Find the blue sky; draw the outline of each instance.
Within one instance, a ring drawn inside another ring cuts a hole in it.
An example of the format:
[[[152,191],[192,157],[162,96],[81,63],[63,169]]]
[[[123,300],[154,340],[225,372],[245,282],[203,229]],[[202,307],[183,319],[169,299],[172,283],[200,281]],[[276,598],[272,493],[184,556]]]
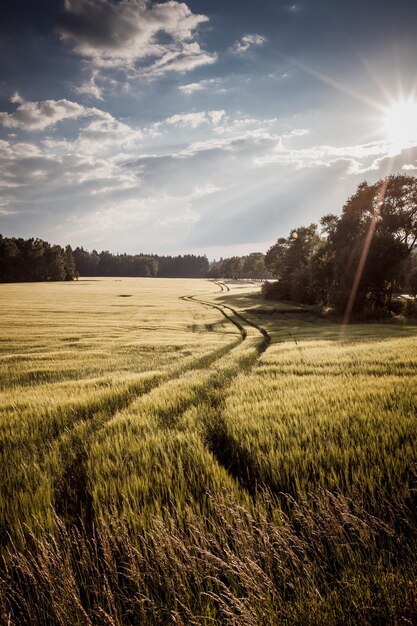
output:
[[[417,7],[415,2],[311,0],[291,4],[277,0],[202,0],[155,2],[140,0],[20,0],[3,9],[0,29],[0,233],[10,236],[37,236],[53,242],[121,252],[206,253],[210,258],[265,250],[280,236],[285,236],[291,228],[317,221],[327,212],[338,212],[361,180],[374,181],[393,171],[417,175]]]

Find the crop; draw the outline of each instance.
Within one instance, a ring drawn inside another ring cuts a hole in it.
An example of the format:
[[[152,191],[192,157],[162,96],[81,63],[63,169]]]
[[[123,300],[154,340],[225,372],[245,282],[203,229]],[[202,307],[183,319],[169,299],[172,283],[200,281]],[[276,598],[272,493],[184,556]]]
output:
[[[2,561],[0,615],[5,624],[300,624],[413,623],[417,618],[416,568],[412,554],[416,547],[417,371],[417,329],[410,325],[340,325],[321,320],[306,309],[261,303],[252,284],[195,280],[134,279],[99,279],[74,283],[1,286],[2,330],[0,340],[0,476],[0,509]]]

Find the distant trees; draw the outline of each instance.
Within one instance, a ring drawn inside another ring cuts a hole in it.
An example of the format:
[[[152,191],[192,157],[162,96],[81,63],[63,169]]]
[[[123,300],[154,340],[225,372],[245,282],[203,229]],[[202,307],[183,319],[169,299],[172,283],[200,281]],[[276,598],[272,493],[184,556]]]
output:
[[[133,255],[123,254],[113,254],[108,251],[103,251],[99,253],[95,250],[90,252],[78,247],[73,252],[77,270],[81,276],[111,276],[142,277],[182,277],[199,278],[207,275],[209,264],[206,256],[185,255],[173,256],[164,256],[140,254]]]
[[[80,276],[96,276],[100,259],[98,253],[94,250],[90,253],[82,247],[78,247],[74,249],[73,254],[76,266]]]
[[[79,246],[73,250],[68,244],[64,249],[58,245],[53,245],[39,239],[29,239],[5,238],[0,235],[0,282],[39,281],[54,280],[52,281],[71,280],[79,276],[180,277],[198,278],[208,276],[209,264],[206,256],[186,255],[173,256],[113,254],[108,251],[103,251],[99,253],[95,250],[90,252]]]
[[[5,238],[0,234],[0,281],[5,282],[61,280],[72,280],[78,276],[71,248],[69,245],[64,249],[58,245],[52,245],[40,239]]]
[[[272,276],[265,266],[265,256],[263,253],[255,252],[243,257],[235,256],[217,261],[212,263],[208,274],[210,278],[226,278],[237,279],[241,278],[260,279],[264,279]]]
[[[267,252],[265,263],[278,282],[264,288],[266,296],[328,305],[348,316],[366,311],[373,312],[391,307],[393,293],[405,287],[417,291],[417,267],[413,260],[417,237],[417,178],[405,175],[392,175],[369,186],[365,181],[359,185],[355,194],[346,202],[340,216],[328,215],[322,218],[320,233],[314,224],[294,230],[289,237],[280,239]]]
[[[158,264],[158,271],[157,275],[161,277],[174,277],[197,278],[206,277],[209,269],[209,263],[206,256],[186,255],[173,257],[171,256],[155,256],[155,259]]]

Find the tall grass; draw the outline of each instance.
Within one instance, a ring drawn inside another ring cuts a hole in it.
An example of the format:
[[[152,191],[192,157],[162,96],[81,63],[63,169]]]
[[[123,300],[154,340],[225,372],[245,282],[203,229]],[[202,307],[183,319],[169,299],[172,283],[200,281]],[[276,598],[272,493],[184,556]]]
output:
[[[237,376],[230,391],[218,430],[220,445],[228,450],[231,471],[253,490],[259,484],[297,497],[317,488],[338,489],[347,494],[358,487],[372,505],[379,498],[391,498],[404,484],[414,488],[414,470],[417,460],[417,399],[416,392],[417,374],[415,358],[417,343],[415,337],[397,338],[394,327],[392,338],[384,341],[362,337],[363,329],[353,329],[351,339],[327,341],[303,340],[278,342],[267,351],[251,374]]]
[[[399,537],[390,525],[365,511],[343,495],[319,492],[315,497],[289,501],[290,517],[279,512],[279,503],[267,494],[260,496],[256,510],[251,512],[223,495],[212,499],[210,519],[199,513],[191,513],[187,527],[179,525],[177,516],[170,515],[151,517],[145,530],[133,531],[128,520],[122,517],[109,519],[91,533],[73,528],[69,530],[57,519],[53,535],[27,538],[26,550],[12,553],[1,581],[3,602],[1,608],[4,622],[13,625],[27,624],[92,625],[232,624],[238,626],[320,624],[324,626],[367,624],[413,624],[417,618],[416,564],[413,555],[415,539]],[[391,517],[406,517],[408,512],[399,502],[391,511]]]
[[[0,510],[2,529],[1,617],[5,624],[277,624],[390,624],[417,622],[416,568],[411,554],[416,547],[417,328],[411,326],[359,325],[344,329],[281,306],[266,315],[250,285],[231,284],[231,292],[216,293],[218,286],[203,281],[121,280],[106,279],[71,285],[1,285],[9,304],[2,309],[8,321],[0,341],[0,380],[4,390],[0,404],[1,471]],[[28,328],[26,318],[29,309],[34,323]]]

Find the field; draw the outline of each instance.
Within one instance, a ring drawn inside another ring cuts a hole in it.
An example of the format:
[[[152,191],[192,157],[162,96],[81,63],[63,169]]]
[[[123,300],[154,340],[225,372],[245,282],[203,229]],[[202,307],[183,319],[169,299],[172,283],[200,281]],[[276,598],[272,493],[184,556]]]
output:
[[[416,542],[417,380],[417,326],[394,324],[351,325],[347,327],[317,318],[307,309],[261,301],[256,284],[229,281],[108,278],[59,283],[0,285],[0,446],[0,537],[2,556],[0,617],[4,624],[60,624],[64,625],[187,624],[417,624]]]

